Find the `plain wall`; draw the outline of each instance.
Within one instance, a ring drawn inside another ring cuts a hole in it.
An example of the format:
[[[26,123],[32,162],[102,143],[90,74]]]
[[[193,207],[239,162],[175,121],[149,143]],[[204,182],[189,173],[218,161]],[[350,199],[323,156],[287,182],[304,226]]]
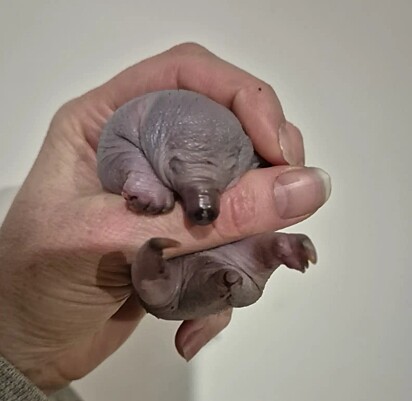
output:
[[[335,401],[409,401],[412,393],[412,312],[412,270],[410,253],[412,225],[411,133],[412,91],[412,3],[408,0],[364,0],[330,1],[326,0],[206,1],[44,1],[0,0],[0,212],[5,213],[17,185],[21,184],[38,151],[52,116],[61,104],[99,84],[133,63],[183,41],[199,42],[226,59],[264,79],[276,89],[288,118],[300,127],[305,139],[308,165],[322,166],[333,178],[333,192],[329,202],[313,218],[287,231],[302,231],[311,236],[318,248],[320,261],[304,275],[284,269],[276,272],[261,300],[253,306],[236,312],[230,327],[214,341],[188,366],[180,359],[172,347],[176,324],[146,319],[120,351],[87,377],[74,384],[87,401],[125,400],[210,401],[230,400]]]

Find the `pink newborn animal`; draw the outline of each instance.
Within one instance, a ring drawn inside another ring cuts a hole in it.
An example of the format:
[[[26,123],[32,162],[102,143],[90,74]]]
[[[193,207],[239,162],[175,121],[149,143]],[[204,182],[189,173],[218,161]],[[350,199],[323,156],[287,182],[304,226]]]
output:
[[[98,174],[103,186],[107,190],[124,196],[130,209],[139,213],[161,214],[172,209],[176,200],[181,201],[187,217],[193,224],[204,225],[212,223],[219,215],[220,195],[248,170],[261,166],[261,160],[254,152],[252,144],[235,115],[225,107],[200,94],[184,90],[171,90],[152,93],[131,100],[116,111],[105,126],[98,148]],[[244,307],[255,303],[260,297],[271,274],[281,265],[304,272],[308,266],[308,261],[316,263],[316,251],[311,241],[306,235],[269,232],[212,249],[166,260],[162,256],[163,249],[180,245],[175,240],[164,238],[151,238],[140,250],[132,267],[132,281],[143,307],[150,313],[162,319],[175,320],[189,320],[216,313],[230,307]]]

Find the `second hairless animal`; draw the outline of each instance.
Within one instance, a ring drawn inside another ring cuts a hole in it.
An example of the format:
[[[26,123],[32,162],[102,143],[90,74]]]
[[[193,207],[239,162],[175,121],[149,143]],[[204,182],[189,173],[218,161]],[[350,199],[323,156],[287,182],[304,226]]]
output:
[[[108,121],[102,133],[97,152],[99,178],[104,188],[113,193],[122,194],[131,210],[139,213],[160,214],[172,209],[177,198],[181,201],[186,215],[192,224],[203,225],[212,223],[219,216],[219,196],[248,170],[259,167],[259,158],[254,152],[252,144],[235,115],[227,108],[200,94],[184,90],[169,90],[146,94],[130,101],[118,109]],[[259,299],[271,274],[282,264],[294,269],[304,272],[308,266],[308,261],[316,263],[316,252],[311,240],[305,235],[268,232],[212,249],[167,260],[163,259],[163,249],[180,245],[175,240],[167,238],[153,238],[148,240],[139,251],[132,267],[132,282],[142,305],[148,312],[162,319],[175,320],[193,319],[219,312],[230,307],[244,307],[252,304]]]

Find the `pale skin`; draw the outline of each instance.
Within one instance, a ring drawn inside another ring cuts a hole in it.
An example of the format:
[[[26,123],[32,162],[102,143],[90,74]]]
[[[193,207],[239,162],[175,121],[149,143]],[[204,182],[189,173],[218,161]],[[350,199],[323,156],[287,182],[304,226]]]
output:
[[[218,246],[256,234],[288,227],[309,217],[326,201],[327,196],[309,198],[305,213],[288,218],[280,216],[274,205],[274,183],[286,170],[295,169],[295,174],[305,173],[302,135],[294,125],[287,123],[277,96],[269,85],[217,57],[201,46],[189,43],[180,45],[131,67],[99,87],[65,104],[55,115],[37,159],[15,200],[0,231],[0,353],[27,376],[45,393],[50,393],[87,374],[121,346],[146,314],[133,295],[129,268],[140,246],[153,237],[174,237],[182,246],[170,250],[166,256],[177,256]],[[184,88],[202,93],[232,109],[242,123],[256,150],[275,167],[248,172],[235,186],[222,195],[219,219],[208,227],[189,227],[185,224],[181,207],[177,203],[172,212],[161,216],[138,215],[127,210],[123,197],[103,191],[96,173],[96,148],[103,125],[116,109],[132,98],[152,91],[173,88]],[[229,310],[220,314],[182,323],[175,340],[179,353],[188,360],[229,323],[232,314]],[[288,140],[279,145],[279,126]],[[311,186],[313,191],[325,192],[318,182]]]

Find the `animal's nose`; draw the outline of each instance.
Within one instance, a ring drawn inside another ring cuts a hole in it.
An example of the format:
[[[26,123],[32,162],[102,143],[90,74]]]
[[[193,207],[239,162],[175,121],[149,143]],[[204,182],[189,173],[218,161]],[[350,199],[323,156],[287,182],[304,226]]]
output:
[[[212,223],[218,216],[218,211],[214,208],[209,205],[205,206],[199,206],[192,214],[191,218],[194,222],[195,224],[202,225],[206,225]]]
[[[186,188],[180,193],[183,203],[186,215],[191,222],[196,225],[208,225],[218,218],[220,208],[219,202],[220,198],[219,193],[215,188],[206,188],[192,187],[190,188]]]

